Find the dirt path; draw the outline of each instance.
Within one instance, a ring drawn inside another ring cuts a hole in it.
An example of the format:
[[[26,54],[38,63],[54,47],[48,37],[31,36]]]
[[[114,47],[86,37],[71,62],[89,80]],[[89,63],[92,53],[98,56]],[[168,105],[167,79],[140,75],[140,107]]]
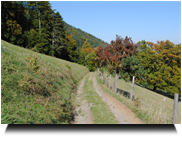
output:
[[[112,113],[114,114],[117,120],[120,124],[143,124],[143,121],[138,118],[136,118],[135,114],[123,104],[118,100],[112,96],[103,91],[99,85],[98,85],[95,74],[94,72],[93,80],[93,84],[96,92],[97,92],[104,102],[108,104]]]
[[[83,92],[83,88],[85,81],[85,79],[90,73],[85,76],[85,77],[81,82],[78,88],[76,98],[76,103],[80,105],[81,106],[76,107],[76,109],[75,120],[73,124],[93,124],[93,120],[92,113],[90,109],[90,105],[89,105],[87,100],[84,97]],[[79,112],[80,110],[80,114]]]

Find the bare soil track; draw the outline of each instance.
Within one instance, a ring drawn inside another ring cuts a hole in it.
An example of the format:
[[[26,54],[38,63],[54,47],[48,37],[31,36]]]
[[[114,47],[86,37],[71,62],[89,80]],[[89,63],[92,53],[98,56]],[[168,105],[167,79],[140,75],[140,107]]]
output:
[[[95,72],[92,81],[93,79],[93,85],[95,90],[101,98],[103,102],[110,106],[109,107],[111,111],[114,115],[119,124],[144,124],[144,122],[138,118],[137,118],[135,114],[123,104],[118,100],[112,96],[107,93],[103,91],[99,84],[98,84],[96,79],[96,75]],[[90,105],[86,99],[83,94],[83,86],[85,82],[85,79],[90,73],[81,81],[81,83],[77,91],[76,102],[76,103],[80,103],[80,106],[76,108],[76,113],[75,120],[73,124],[93,124],[93,118],[92,113],[90,109],[91,106]],[[81,113],[77,112],[81,109]]]
[[[96,73],[94,73],[93,80],[93,84],[96,91],[100,96],[104,102],[108,104],[112,113],[114,114],[117,120],[120,124],[143,124],[143,121],[136,117],[136,115],[129,109],[123,104],[118,100],[112,96],[102,90],[100,86],[98,84],[96,78]]]
[[[87,99],[86,101],[86,97],[85,99],[83,93],[83,88],[85,81],[85,80],[88,75],[88,73],[81,82],[77,90],[76,101],[77,104],[81,103],[80,104],[80,106],[78,107],[76,107],[75,116],[75,120],[73,124],[93,124],[93,120],[92,113],[90,109],[90,104],[89,106]],[[79,112],[80,110],[80,114]]]

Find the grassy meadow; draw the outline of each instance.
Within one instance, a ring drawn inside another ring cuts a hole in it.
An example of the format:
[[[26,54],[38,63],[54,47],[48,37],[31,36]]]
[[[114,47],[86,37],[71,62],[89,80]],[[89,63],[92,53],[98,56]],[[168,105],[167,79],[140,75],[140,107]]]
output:
[[[137,114],[137,116],[148,124],[172,124],[173,122],[173,110],[174,100],[149,90],[141,87],[135,84],[134,85],[134,91],[133,93],[135,98],[132,103],[131,103],[129,98],[126,97],[122,94],[116,93],[118,94],[114,94],[114,90],[111,90],[111,91],[108,89],[109,85],[109,76],[107,79],[107,88],[106,86],[102,84],[102,80],[98,78],[98,73],[97,75],[97,79],[98,83],[102,86],[103,90],[115,97],[123,103],[129,108]],[[117,82],[117,88],[124,90],[126,92],[127,92],[131,93],[132,83],[130,82],[126,82],[123,80],[119,79]],[[177,123],[180,124],[181,124],[181,102],[178,103]],[[113,84],[115,80],[115,79],[113,76],[111,79],[111,85],[113,88]],[[106,71],[104,76],[105,78],[106,73]],[[109,75],[109,73],[106,74]],[[165,102],[164,100],[165,97]]]
[[[30,50],[17,46],[11,44],[2,40],[1,41],[1,123],[4,124],[51,124],[70,123],[73,119],[73,113],[75,105],[74,100],[76,93],[77,85],[80,81],[89,71],[86,67],[73,63],[53,57],[34,52]]]

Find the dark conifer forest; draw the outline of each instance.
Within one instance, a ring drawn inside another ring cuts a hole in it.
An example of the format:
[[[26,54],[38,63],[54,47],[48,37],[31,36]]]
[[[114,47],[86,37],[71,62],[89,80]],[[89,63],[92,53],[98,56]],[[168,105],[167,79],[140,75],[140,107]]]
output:
[[[86,40],[91,44],[92,49],[101,45],[104,46],[106,43],[92,35],[85,32],[80,29],[73,27],[65,22],[59,12],[54,12],[57,10],[52,10],[51,5],[48,1],[2,1],[1,4],[1,36],[2,39],[13,44],[18,45],[25,48],[32,49],[37,52],[63,59],[73,62],[78,62],[81,47]]]

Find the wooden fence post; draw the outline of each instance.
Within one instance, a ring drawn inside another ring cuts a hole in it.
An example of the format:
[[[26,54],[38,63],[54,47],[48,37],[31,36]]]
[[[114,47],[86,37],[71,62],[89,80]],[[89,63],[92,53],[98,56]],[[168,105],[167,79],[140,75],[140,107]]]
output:
[[[117,74],[116,72],[115,81],[115,95],[117,91]]]
[[[134,84],[135,76],[133,76],[132,85],[131,95],[130,98],[130,102],[132,102],[132,98],[133,94]]]
[[[110,78],[109,85],[109,89],[110,91],[111,81],[111,75],[110,73]]]
[[[173,118],[173,123],[176,124],[177,118],[177,114],[178,100],[178,94],[176,92],[174,95],[174,105]]]
[[[103,74],[103,85],[104,83],[104,72]]]
[[[105,85],[107,88],[107,75],[106,73]]]

